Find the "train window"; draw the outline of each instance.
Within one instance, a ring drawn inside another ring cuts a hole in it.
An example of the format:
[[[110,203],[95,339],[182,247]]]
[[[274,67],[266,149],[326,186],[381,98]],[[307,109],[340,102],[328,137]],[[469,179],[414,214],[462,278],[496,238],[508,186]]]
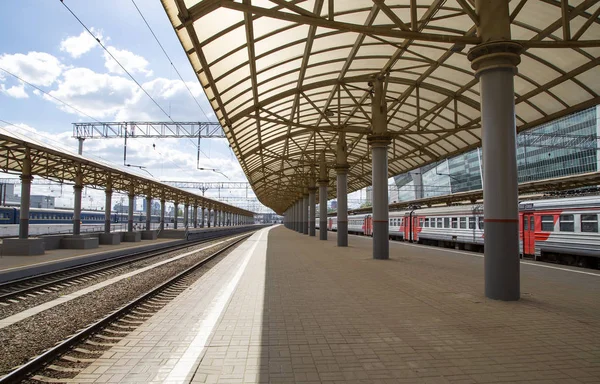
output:
[[[443,226],[442,222],[442,218],[437,218],[437,226],[438,228],[442,228]]]
[[[527,230],[528,228],[528,217],[524,215],[523,218],[523,230]]]
[[[425,218],[424,221],[424,227],[429,227],[429,218]]]
[[[444,218],[444,228],[450,228],[450,218]]]
[[[542,215],[541,218],[541,230],[544,231],[550,231],[548,232],[554,231],[554,220],[552,215]]]
[[[461,217],[459,220],[459,224],[461,229],[466,229],[466,219],[465,217]]]
[[[484,218],[483,216],[479,216],[478,218],[479,228],[480,230],[484,230]]]
[[[419,226],[422,227],[424,226],[424,220],[423,218],[419,218]]]
[[[582,214],[581,217],[581,231],[584,232],[598,232],[598,218],[596,214]]]
[[[476,218],[474,217],[469,217],[469,229],[476,229]]]
[[[574,215],[570,214],[565,214],[567,215],[560,215],[560,224],[559,222],[560,231],[573,232],[574,230]]]
[[[451,220],[451,227],[454,228],[458,228],[458,219],[454,217]]]
[[[535,229],[535,217],[533,216],[531,217],[530,218],[529,229],[530,231],[534,231]]]

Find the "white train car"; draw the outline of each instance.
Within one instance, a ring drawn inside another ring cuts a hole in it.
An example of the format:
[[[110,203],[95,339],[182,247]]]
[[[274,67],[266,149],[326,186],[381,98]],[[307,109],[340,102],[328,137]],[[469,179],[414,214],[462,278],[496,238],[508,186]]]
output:
[[[600,196],[595,196],[542,200],[524,201],[520,203],[520,228],[521,248],[524,255],[540,260],[587,267],[596,268],[600,267],[600,236],[598,222],[600,211]]]
[[[416,223],[415,227],[416,237],[414,233],[412,240],[424,244],[458,248],[459,249],[478,250],[483,247],[483,242],[484,226],[482,205],[466,205],[464,206],[456,206],[420,209],[413,212]],[[405,230],[405,237],[409,237],[407,235]]]

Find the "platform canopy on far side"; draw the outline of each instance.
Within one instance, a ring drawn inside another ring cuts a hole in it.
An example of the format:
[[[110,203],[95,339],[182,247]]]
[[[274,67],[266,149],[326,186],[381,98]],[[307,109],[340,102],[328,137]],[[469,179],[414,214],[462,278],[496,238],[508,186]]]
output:
[[[165,10],[238,159],[260,201],[280,213],[297,199],[299,188],[307,185],[312,166],[318,163],[320,153],[325,151],[330,169],[331,196],[335,196],[335,143],[343,131],[347,143],[349,168],[348,179],[349,192],[371,185],[371,160],[367,137],[371,129],[372,77],[379,74],[387,75],[388,129],[392,139],[388,152],[390,176],[475,148],[481,144],[481,120],[479,85],[467,56],[468,50],[482,42],[478,34],[480,20],[474,0],[162,0]],[[600,103],[600,0],[513,0],[509,2],[512,40],[523,46],[515,79],[516,129],[522,130]]]

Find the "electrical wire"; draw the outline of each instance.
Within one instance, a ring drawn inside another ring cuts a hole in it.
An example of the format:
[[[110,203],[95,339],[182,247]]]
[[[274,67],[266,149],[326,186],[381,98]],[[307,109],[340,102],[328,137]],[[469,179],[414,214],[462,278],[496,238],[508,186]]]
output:
[[[135,1],[136,0],[131,0],[133,4],[151,33],[164,54],[175,71],[180,79],[187,89],[190,95],[194,100],[197,105],[207,120],[210,120],[208,116],[196,98],[178,70],[173,63],[172,60],[157,37],[153,30],[139,8]]]
[[[135,83],[152,101],[174,124],[175,122],[171,117],[158,103],[143,87],[133,76],[106,47],[93,33],[72,10],[65,4],[64,0],[60,0],[61,3],[69,12],[79,23],[97,42],[110,56],[120,67]],[[169,60],[180,77],[183,80],[179,72],[174,66],[168,56]],[[184,84],[191,94],[191,91],[187,85],[184,80]],[[201,107],[200,107],[204,114],[208,118],[204,112]],[[151,27],[146,22],[149,28]],[[139,10],[136,4],[136,8]],[[156,37],[152,31],[152,34]],[[159,45],[162,47],[159,41]],[[166,53],[163,47],[163,51]]]
[[[31,83],[23,79],[17,75],[3,68],[0,68],[0,70],[1,70],[33,88],[53,99],[72,109],[81,114],[88,117],[93,120],[97,122],[101,122],[100,121],[89,115],[77,108],[71,105],[52,95]]]
[[[59,0],[61,3],[72,15],[81,25],[96,41],[110,56],[141,90],[145,93],[158,108],[174,123],[175,122],[171,117],[158,103],[142,86],[133,76],[106,47],[94,34],[81,20],[65,3],[64,0]]]

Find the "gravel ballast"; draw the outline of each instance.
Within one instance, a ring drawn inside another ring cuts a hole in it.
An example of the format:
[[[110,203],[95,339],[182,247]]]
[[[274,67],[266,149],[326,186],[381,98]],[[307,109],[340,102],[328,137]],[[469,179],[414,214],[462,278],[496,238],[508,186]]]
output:
[[[0,306],[0,320],[8,317],[57,298],[80,290],[106,280],[153,264],[193,250],[202,248],[213,245],[224,239],[216,239],[211,241],[187,247],[182,249],[165,253],[165,254],[134,262],[109,271],[105,274],[95,276],[86,281],[80,283],[76,283],[66,288],[54,287],[59,289],[58,290],[47,293],[33,297],[29,296],[24,300],[21,300],[17,303],[12,303],[8,306]]]
[[[230,240],[225,243],[139,274],[42,312],[36,315],[0,330],[0,377],[4,375],[17,366],[26,362],[32,357],[36,356],[86,326],[102,318],[147,291],[172,277],[234,241]],[[225,256],[223,255],[211,261],[198,271],[194,272],[198,277]],[[78,285],[76,290],[81,289],[82,285]],[[182,253],[187,251],[176,251]]]

